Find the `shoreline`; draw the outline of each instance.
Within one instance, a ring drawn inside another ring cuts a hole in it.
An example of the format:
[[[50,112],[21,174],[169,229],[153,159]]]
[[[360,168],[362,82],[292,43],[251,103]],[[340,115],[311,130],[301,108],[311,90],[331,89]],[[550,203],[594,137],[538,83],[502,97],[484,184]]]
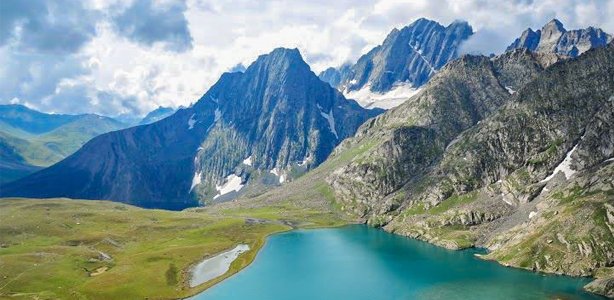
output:
[[[363,225],[402,237],[422,242],[451,251],[461,251],[479,249],[484,249],[488,252],[488,249],[474,246],[456,249],[452,249],[421,239],[402,235],[390,232],[378,227],[371,226],[363,222],[350,222],[332,226],[294,227],[284,224],[290,228],[287,229],[269,233],[261,239],[259,239],[256,245],[248,251],[242,254],[247,260],[244,265],[237,268],[232,268],[238,260],[239,262],[240,257],[231,263],[229,270],[224,274],[190,289],[198,289],[192,293],[189,295],[179,299],[189,299],[203,292],[217,284],[234,275],[250,266],[260,252],[269,236],[289,232],[295,230],[329,229],[355,225]],[[575,278],[584,278],[591,279],[591,283],[599,278],[592,276],[578,276],[562,273],[554,273],[513,266],[514,265],[506,265],[494,259],[488,259],[479,254],[475,254],[476,258],[483,261],[489,261],[495,263],[500,267],[511,268],[545,276],[565,276]],[[185,287],[186,283],[189,288],[189,277],[181,282]],[[583,287],[584,291],[595,295],[604,296],[589,291]],[[189,266],[188,270],[190,270],[202,260]],[[227,249],[211,256],[213,257],[229,250]],[[190,273],[190,271],[181,273]]]
[[[179,299],[189,299],[203,292],[217,284],[234,275],[250,266],[260,252],[260,251],[267,241],[268,237],[277,234],[281,234],[297,230],[332,229],[355,225],[362,225],[377,229],[387,233],[425,243],[429,245],[434,246],[450,251],[469,251],[478,249],[489,250],[486,248],[482,248],[473,246],[457,249],[450,249],[424,240],[401,235],[389,232],[385,230],[362,223],[354,222],[332,226],[319,226],[303,228],[300,227],[283,230],[271,233],[265,236],[262,240],[258,242],[259,247],[253,251],[247,251],[252,253],[247,264],[237,269],[232,270],[232,263],[230,270],[224,274],[216,278],[204,283],[200,286],[201,290],[189,296],[181,298]],[[598,279],[596,276],[578,276],[545,272],[526,268],[517,267],[510,265],[505,265],[496,260],[482,257],[484,254],[476,253],[472,255],[477,259],[485,262],[489,262],[497,264],[500,267],[510,268],[543,276],[561,276],[575,278],[582,278],[591,279],[590,283]],[[587,293],[608,299],[603,295],[586,290],[586,285],[581,288]],[[217,254],[217,255],[226,251],[226,250]]]
[[[190,275],[191,271],[198,263],[202,262],[204,258],[194,263],[189,265],[186,269],[182,271],[182,285],[190,291],[185,295],[178,298],[179,299],[187,300],[201,293],[245,269],[251,265],[266,243],[267,239],[272,235],[284,233],[296,230],[329,229],[342,227],[352,225],[359,225],[363,223],[348,222],[348,223],[341,224],[330,226],[319,226],[293,227],[286,225],[288,229],[272,232],[257,240],[254,246],[250,245],[250,250],[245,252],[231,263],[228,271],[217,277],[194,287],[189,287]],[[242,266],[236,266],[236,263],[243,259],[247,260],[242,262]],[[227,249],[210,256],[213,257],[229,250]]]
[[[190,287],[191,271],[195,266],[201,262],[204,258],[191,264],[185,269],[182,272],[182,285],[186,290],[186,294],[177,299],[188,299],[197,295],[228,278],[249,266],[255,259],[260,250],[266,242],[266,239],[271,235],[286,232],[292,230],[292,228],[288,229],[272,232],[257,240],[254,245],[250,245],[250,250],[245,252],[231,263],[227,272],[215,278],[194,287]],[[227,249],[211,256],[212,257],[217,256],[229,250]],[[237,266],[238,262],[242,265]]]

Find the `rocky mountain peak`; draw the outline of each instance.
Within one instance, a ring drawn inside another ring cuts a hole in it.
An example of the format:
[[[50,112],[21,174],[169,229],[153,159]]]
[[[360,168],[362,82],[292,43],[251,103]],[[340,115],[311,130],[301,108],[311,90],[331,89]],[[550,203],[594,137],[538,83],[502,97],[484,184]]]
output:
[[[537,52],[556,52],[556,47],[561,37],[566,31],[563,25],[559,20],[553,19],[541,28],[541,36],[540,41],[538,45]]]
[[[281,73],[286,71],[290,69],[303,70],[310,70],[309,66],[305,62],[302,57],[298,49],[292,49],[279,47],[275,49],[271,52],[267,54],[261,55],[258,58],[253,64],[249,66],[246,72],[251,68],[254,69],[254,67],[263,65],[275,70],[277,72]]]
[[[345,94],[346,98],[355,99],[365,107],[373,107],[390,108],[398,105],[415,93],[416,89],[423,85],[449,61],[457,57],[459,45],[471,36],[473,31],[470,25],[463,21],[456,21],[445,27],[436,21],[420,18],[411,24],[400,29],[393,29],[387,36],[383,43],[359,58],[355,64],[346,69],[340,69],[336,72],[328,70],[320,75],[321,79],[336,87]],[[388,94],[393,95],[394,99],[389,98]]]
[[[535,31],[529,28],[506,49],[509,51],[518,48],[525,48],[535,52],[560,55],[570,57],[575,57],[593,48],[602,47],[612,40],[612,36],[604,32],[600,28],[589,27],[584,29],[566,30],[562,22],[556,19],[552,19],[539,30]]]
[[[567,31],[562,23],[562,22],[555,18],[551,20],[543,26],[541,30],[543,34],[547,35],[550,34],[559,33],[563,33]]]

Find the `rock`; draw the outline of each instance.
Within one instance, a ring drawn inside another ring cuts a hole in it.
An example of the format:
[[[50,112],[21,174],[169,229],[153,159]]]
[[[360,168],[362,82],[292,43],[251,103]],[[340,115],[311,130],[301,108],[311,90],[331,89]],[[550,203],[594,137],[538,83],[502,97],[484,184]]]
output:
[[[540,30],[534,31],[530,28],[524,31],[521,36],[512,43],[507,49],[508,51],[520,48],[525,48],[536,52],[558,54],[570,57],[575,57],[591,49],[605,46],[612,40],[612,36],[597,28],[590,27],[582,29],[567,31],[559,20],[553,19],[542,27]]]
[[[604,296],[610,298],[614,298],[614,277],[610,277],[608,278],[600,278],[596,279],[585,286],[584,285],[584,289],[592,293]]]
[[[374,92],[383,92],[390,91],[395,84],[402,83],[407,83],[414,87],[422,86],[447,63],[457,57],[461,43],[469,38],[474,33],[469,23],[457,21],[445,27],[434,21],[422,18],[405,27],[392,30],[380,46],[375,47],[366,54],[360,57],[354,66],[342,66],[339,70],[329,69],[321,73],[318,77],[343,91],[354,91],[366,88]]]

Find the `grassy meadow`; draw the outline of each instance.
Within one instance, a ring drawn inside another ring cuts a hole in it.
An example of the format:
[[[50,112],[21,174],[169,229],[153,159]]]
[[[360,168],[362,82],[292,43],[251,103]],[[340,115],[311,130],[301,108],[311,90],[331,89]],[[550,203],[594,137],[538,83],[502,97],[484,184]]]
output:
[[[15,299],[166,299],[186,297],[201,291],[237,272],[252,261],[268,235],[298,227],[338,226],[345,223],[334,213],[306,208],[296,207],[289,203],[279,203],[275,206],[246,209],[238,207],[192,209],[179,212],[143,209],[123,204],[105,201],[58,199],[37,200],[33,199],[0,199],[0,298]],[[248,244],[252,249],[234,261],[229,272],[222,276],[195,288],[189,288],[189,272],[192,265],[207,257],[231,248],[240,243]]]

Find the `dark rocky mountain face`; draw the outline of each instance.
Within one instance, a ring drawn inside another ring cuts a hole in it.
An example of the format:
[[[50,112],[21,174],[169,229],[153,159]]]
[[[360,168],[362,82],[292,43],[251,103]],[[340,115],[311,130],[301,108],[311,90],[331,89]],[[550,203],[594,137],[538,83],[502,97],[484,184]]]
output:
[[[199,200],[206,201],[238,192],[246,184],[278,184],[300,172],[313,167],[324,161],[338,143],[352,134],[364,121],[380,112],[362,109],[356,102],[347,100],[337,91],[317,78],[302,59],[298,51],[280,48],[260,57],[243,73],[227,73],[192,107],[181,109],[171,116],[152,124],[109,133],[95,138],[73,155],[55,165],[16,182],[3,186],[0,192],[4,196],[51,197],[62,196],[75,198],[116,200],[141,206],[175,209],[199,205]]]
[[[583,29],[573,30],[567,31],[559,20],[553,19],[545,25],[540,30],[534,31],[530,28],[524,31],[521,36],[514,41],[507,49],[508,51],[513,49],[524,48],[537,52],[556,54],[574,58],[590,49],[605,46],[612,40],[612,36],[597,28],[590,27]]]
[[[352,65],[350,64],[345,64],[338,68],[329,67],[329,68],[321,72],[318,76],[322,81],[329,83],[332,87],[337,88],[341,84],[342,80],[350,74]]]
[[[436,22],[422,18],[399,30],[395,29],[389,34],[381,45],[374,48],[366,54],[359,58],[358,62],[347,69],[341,69],[336,72],[330,69],[320,74],[320,78],[330,83],[343,91],[349,92],[367,88],[371,91],[380,93],[390,91],[397,84],[408,84],[415,88],[425,84],[441,68],[449,61],[457,57],[459,46],[472,35],[472,28],[465,22],[455,22],[445,27]]]

